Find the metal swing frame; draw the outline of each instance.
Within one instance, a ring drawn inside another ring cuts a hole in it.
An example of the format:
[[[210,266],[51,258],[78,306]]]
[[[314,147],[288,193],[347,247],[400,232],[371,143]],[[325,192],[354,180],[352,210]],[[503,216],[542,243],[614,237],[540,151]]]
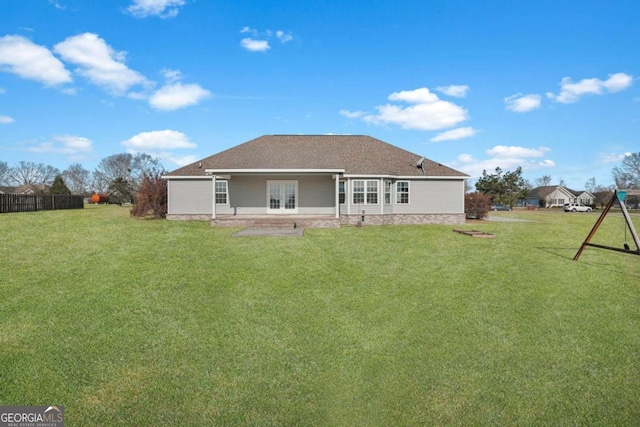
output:
[[[640,195],[640,190],[615,190],[610,200],[587,237],[572,260],[577,261],[585,248],[587,246],[616,251],[636,255],[640,255],[640,240],[624,203],[624,198],[628,195]],[[615,202],[618,201],[627,226],[631,233],[631,235],[636,246],[636,251],[631,250],[625,242],[625,247],[621,248],[598,244],[590,243],[591,238],[592,238]],[[620,199],[620,193],[625,195]]]

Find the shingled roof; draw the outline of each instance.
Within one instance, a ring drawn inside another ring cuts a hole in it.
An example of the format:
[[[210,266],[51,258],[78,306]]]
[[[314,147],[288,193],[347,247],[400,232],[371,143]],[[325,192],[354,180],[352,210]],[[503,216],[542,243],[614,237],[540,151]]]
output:
[[[446,177],[468,177],[468,175],[433,161],[424,159],[423,168],[417,167],[417,162],[423,157],[369,136],[359,135],[265,135],[173,171],[165,175],[166,177],[204,176],[207,169],[221,170],[254,169],[337,169],[344,170],[346,174]]]

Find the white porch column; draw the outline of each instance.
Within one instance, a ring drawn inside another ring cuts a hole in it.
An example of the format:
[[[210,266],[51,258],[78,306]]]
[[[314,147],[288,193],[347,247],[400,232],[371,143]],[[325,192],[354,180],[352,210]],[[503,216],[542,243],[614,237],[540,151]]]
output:
[[[347,206],[347,215],[351,214],[351,186],[350,182],[352,181],[348,177],[345,183],[345,195]]]
[[[384,180],[383,178],[380,178],[378,194],[378,199],[380,203],[380,209],[381,207],[380,213],[384,215],[384,199],[385,195]]]
[[[340,177],[337,173],[335,176],[335,218],[339,218],[339,208],[340,210],[339,201],[339,181]]]
[[[216,219],[216,178],[215,174],[212,174],[212,219]]]

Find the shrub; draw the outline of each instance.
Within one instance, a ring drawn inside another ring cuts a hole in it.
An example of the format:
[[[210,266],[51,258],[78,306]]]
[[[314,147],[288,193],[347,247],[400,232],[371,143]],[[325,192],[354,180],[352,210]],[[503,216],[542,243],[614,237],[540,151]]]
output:
[[[485,217],[490,210],[491,206],[491,198],[489,195],[483,194],[479,192],[474,192],[470,193],[465,193],[465,214],[467,218],[477,219],[481,219]]]
[[[131,210],[131,215],[137,217],[144,217],[151,216],[157,218],[165,218],[167,213],[167,184],[166,180],[162,179],[162,173],[158,171],[144,173],[142,180],[134,197],[135,201]]]

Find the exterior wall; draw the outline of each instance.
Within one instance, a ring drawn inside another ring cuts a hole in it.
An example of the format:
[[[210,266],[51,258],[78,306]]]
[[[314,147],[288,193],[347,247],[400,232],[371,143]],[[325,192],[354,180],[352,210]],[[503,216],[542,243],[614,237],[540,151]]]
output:
[[[464,224],[464,180],[410,180],[409,204],[397,204],[395,179],[392,188],[392,205],[384,205],[384,184],[379,188],[378,205],[353,205],[352,180],[348,180],[345,187],[347,201],[340,205],[341,223],[354,225],[361,221],[361,211],[365,210],[365,225],[384,224]],[[298,215],[335,215],[335,179],[328,175],[234,175],[228,181],[228,205],[216,205],[216,214],[221,216],[240,215],[267,215],[267,180],[298,180]],[[210,220],[212,212],[212,181],[207,179],[168,179],[169,192],[168,219]],[[352,209],[347,212],[347,205]]]
[[[212,181],[209,179],[169,179],[167,183],[168,187],[168,217],[176,215],[208,215],[210,218],[212,211]]]
[[[546,198],[547,203],[547,207],[562,207],[566,203],[570,203],[574,201],[575,197],[564,192],[559,189],[555,189],[554,191],[549,194]]]
[[[291,180],[298,181],[298,189],[297,212],[302,215],[328,215],[335,214],[335,180],[329,175],[306,176],[302,175],[235,175],[228,180],[229,206],[217,205],[216,214],[255,215],[267,215],[267,181],[274,180]]]
[[[392,184],[391,205],[384,205],[384,183],[379,191],[378,198],[379,203],[370,205],[363,204],[353,205],[353,179],[346,184],[347,203],[341,206],[341,214],[361,215],[363,209],[366,214],[458,214],[464,212],[464,180],[410,180],[393,180]],[[396,181],[409,181],[409,204],[396,204]]]
[[[395,204],[395,182],[394,185],[393,214],[458,214],[464,212],[464,180],[411,180],[409,186],[409,204]]]
[[[594,203],[593,199],[589,193],[585,192],[583,192],[576,198],[576,202],[579,203],[586,205],[591,205]]]

